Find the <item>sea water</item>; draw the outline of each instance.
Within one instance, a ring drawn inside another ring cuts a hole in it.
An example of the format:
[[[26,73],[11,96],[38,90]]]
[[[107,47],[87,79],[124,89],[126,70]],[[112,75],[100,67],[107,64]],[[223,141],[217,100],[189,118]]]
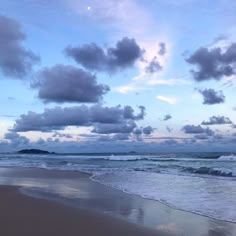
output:
[[[0,166],[32,167],[49,169],[75,171],[82,171],[92,174],[92,180],[121,190],[128,193],[139,195],[145,198],[156,200],[175,208],[186,211],[188,211],[226,221],[236,222],[236,155],[232,154],[216,153],[163,153],[165,154],[137,155],[59,155],[0,154]]]

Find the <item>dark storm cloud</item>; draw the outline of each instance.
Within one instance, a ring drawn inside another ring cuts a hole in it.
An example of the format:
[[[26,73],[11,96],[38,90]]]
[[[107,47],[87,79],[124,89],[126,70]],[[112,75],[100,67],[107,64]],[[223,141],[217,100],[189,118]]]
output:
[[[210,105],[218,104],[226,102],[225,101],[225,96],[224,96],[222,91],[216,91],[213,89],[206,89],[202,90],[198,90],[202,95],[204,99],[203,104]]]
[[[160,64],[157,59],[157,57],[154,57],[152,60],[145,69],[146,72],[151,74],[153,73],[160,72],[158,71],[162,70],[162,66]]]
[[[211,49],[206,48],[202,47],[195,51],[190,57],[186,59],[187,62],[193,65],[197,66],[198,70],[191,70],[191,74],[192,73],[195,80],[198,81],[210,80],[211,79],[219,80],[224,76],[228,76],[235,75],[236,73],[235,67],[236,59],[236,43],[234,43],[229,46],[225,52],[223,52],[221,48],[218,47]]]
[[[44,113],[36,113],[31,111],[25,115],[21,115],[19,119],[16,120],[13,130],[18,132],[35,131],[45,131],[59,130],[63,129],[67,126],[94,126],[93,133],[127,133],[132,132],[136,126],[135,119],[136,121],[138,116],[140,120],[141,118],[140,114],[142,114],[144,107],[140,106],[140,112],[136,116],[133,111],[127,118],[126,110],[128,106],[122,108],[121,106],[111,107],[105,107],[97,105],[90,107],[83,105],[84,106],[71,107],[65,108],[57,107],[49,109],[45,109]]]
[[[163,121],[166,121],[172,118],[173,117],[169,114],[168,114],[164,116]]]
[[[199,125],[198,126],[192,125],[186,125],[181,129],[187,134],[206,134],[210,136],[214,135],[214,133],[211,129],[207,128],[204,128]]]
[[[3,75],[11,77],[17,79],[21,79],[25,76],[31,71],[32,67],[35,63],[39,62],[40,58],[31,51],[26,49],[22,46],[22,42],[25,40],[26,36],[21,30],[21,26],[18,22],[13,19],[0,15],[0,69]]]
[[[105,85],[98,84],[95,76],[90,73],[78,68],[72,66],[62,65],[56,65],[50,68],[46,68],[38,73],[37,80],[31,87],[38,89],[38,97],[47,102],[54,102],[58,103],[69,102],[76,102],[93,103],[98,102],[102,99],[103,95],[109,91],[109,87]]]
[[[159,42],[159,49],[160,47],[158,54],[161,55],[165,55],[166,53],[166,47],[165,43],[161,42],[160,44]]]
[[[84,68],[92,70],[100,71],[113,72],[119,69],[122,69],[133,65],[136,61],[142,57],[143,52],[139,46],[134,39],[130,39],[126,37],[119,41],[118,41],[115,47],[110,47],[105,50],[99,46],[94,43],[88,44],[82,45],[84,46],[76,47],[68,46],[65,50],[66,55],[73,58],[76,62],[84,67]]]
[[[217,125],[228,124],[232,124],[232,122],[228,117],[222,116],[213,116],[209,118],[209,121],[204,121],[203,120],[202,125]]]

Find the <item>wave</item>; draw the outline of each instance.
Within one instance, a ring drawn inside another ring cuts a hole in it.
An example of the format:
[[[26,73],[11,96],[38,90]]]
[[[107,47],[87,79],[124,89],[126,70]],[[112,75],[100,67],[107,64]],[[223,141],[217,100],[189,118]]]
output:
[[[213,160],[212,158],[206,159],[208,158],[195,158],[171,157],[172,156],[166,157],[167,156],[163,157],[160,156],[156,157],[138,156],[105,156],[103,157],[97,157],[89,158],[89,160],[100,160],[117,161],[151,161],[162,162],[184,161],[194,162],[199,161],[209,161]],[[214,161],[216,159],[215,157]]]
[[[236,155],[229,155],[225,156],[221,156],[216,160],[221,161],[236,161]]]
[[[218,176],[227,177],[233,177],[233,173],[229,171],[228,172],[226,171],[221,170],[213,168],[207,167],[194,168],[192,167],[186,167],[182,169],[183,172],[187,172],[197,174]]]

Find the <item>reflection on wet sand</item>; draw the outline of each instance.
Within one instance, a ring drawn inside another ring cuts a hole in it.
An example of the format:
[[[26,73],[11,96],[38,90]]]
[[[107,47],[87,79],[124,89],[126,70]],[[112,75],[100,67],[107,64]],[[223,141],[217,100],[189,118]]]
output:
[[[44,198],[58,201],[64,204],[71,205],[75,207],[92,209],[101,212],[114,215],[128,220],[134,223],[177,235],[206,236],[236,236],[236,225],[229,223],[212,219],[198,215],[174,209],[156,201],[146,199],[136,196],[124,193],[123,192],[97,183],[90,180],[87,174],[76,172],[56,171],[50,171],[39,169],[28,169],[0,168],[0,184],[5,185],[12,185],[21,186],[21,191],[28,195],[36,197]]]

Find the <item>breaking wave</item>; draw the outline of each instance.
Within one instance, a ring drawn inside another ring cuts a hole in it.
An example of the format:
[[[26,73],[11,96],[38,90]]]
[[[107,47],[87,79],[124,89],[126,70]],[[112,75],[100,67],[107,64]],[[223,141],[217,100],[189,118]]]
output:
[[[225,156],[221,156],[216,160],[223,161],[236,161],[236,155],[229,155]]]
[[[229,172],[213,168],[205,167],[196,168],[190,167],[186,167],[182,169],[183,172],[187,172],[196,174],[211,175],[216,176],[229,177],[233,177],[233,173],[231,172]]]

